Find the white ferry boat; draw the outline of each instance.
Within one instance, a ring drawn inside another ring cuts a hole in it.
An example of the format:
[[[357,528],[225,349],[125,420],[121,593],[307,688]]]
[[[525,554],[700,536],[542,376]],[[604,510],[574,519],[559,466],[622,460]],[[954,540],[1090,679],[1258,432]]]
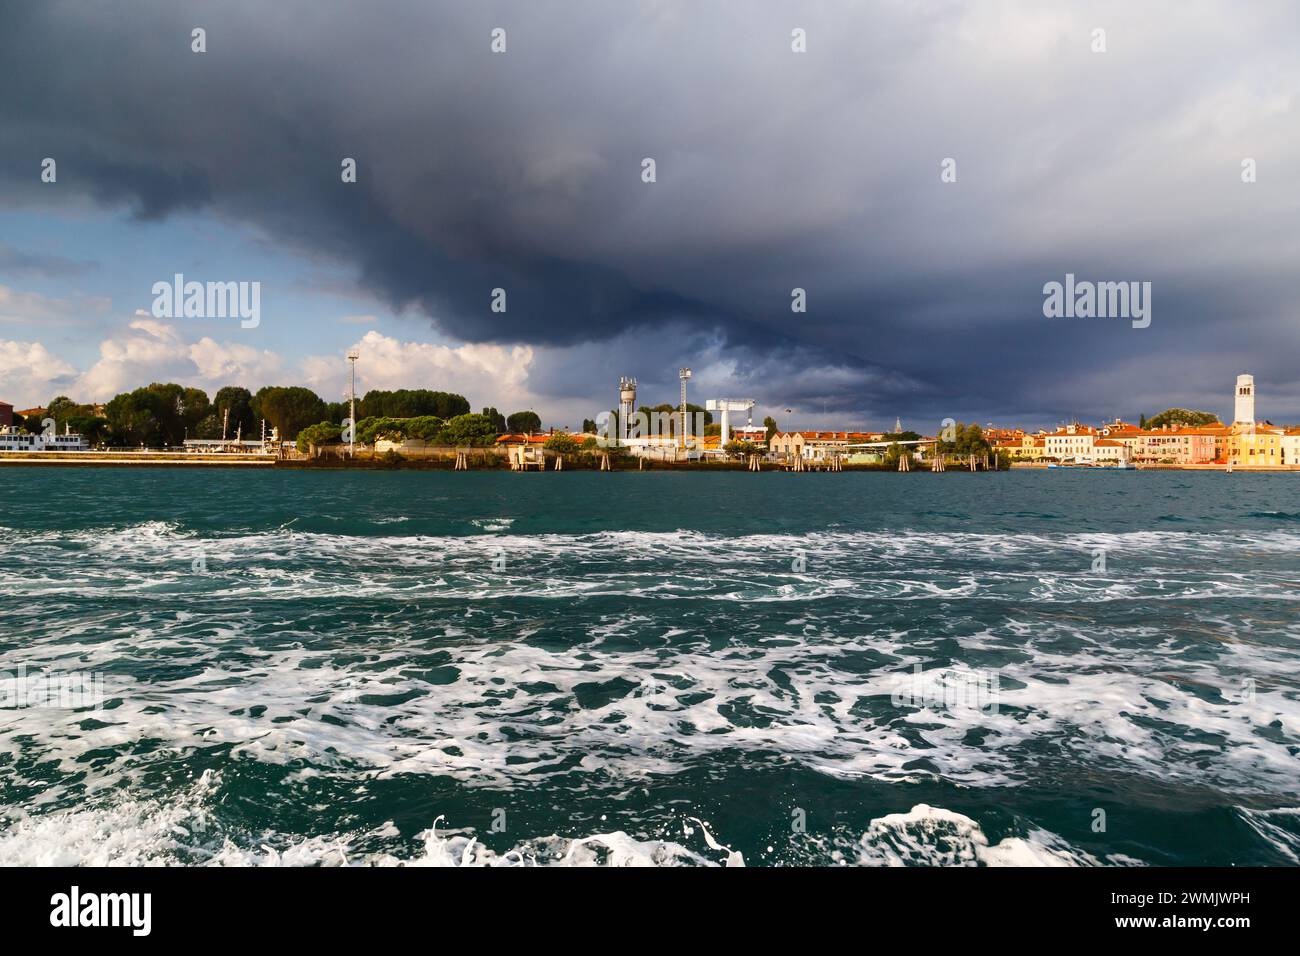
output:
[[[67,431],[61,435],[54,433],[51,428],[50,433],[34,434],[23,431],[12,426],[2,426],[0,430],[0,452],[84,451],[89,449],[89,443],[84,436]]]

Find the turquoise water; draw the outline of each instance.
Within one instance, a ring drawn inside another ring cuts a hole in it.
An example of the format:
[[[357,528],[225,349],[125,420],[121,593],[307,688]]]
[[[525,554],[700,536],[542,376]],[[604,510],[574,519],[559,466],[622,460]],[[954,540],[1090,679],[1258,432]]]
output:
[[[1300,475],[1038,472],[987,474],[555,474],[4,468],[0,538],[0,686],[15,701],[19,673],[99,675],[102,707],[10,706],[0,710],[0,863],[741,863],[748,865],[916,863],[1295,864],[1300,858]]]

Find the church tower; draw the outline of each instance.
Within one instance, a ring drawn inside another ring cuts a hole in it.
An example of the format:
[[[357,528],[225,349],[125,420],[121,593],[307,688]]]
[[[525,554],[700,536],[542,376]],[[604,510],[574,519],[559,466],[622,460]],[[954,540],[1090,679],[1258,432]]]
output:
[[[1233,424],[1249,423],[1253,424],[1255,420],[1255,393],[1253,375],[1243,374],[1237,377],[1236,386],[1234,415]]]

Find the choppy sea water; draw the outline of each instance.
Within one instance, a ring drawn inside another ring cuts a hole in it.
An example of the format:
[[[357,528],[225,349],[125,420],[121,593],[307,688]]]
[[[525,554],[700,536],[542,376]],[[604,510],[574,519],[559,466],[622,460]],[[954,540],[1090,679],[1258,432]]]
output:
[[[493,865],[1300,864],[1300,475],[1045,472],[917,474],[461,473],[4,468],[0,480],[0,864],[488,864]],[[33,680],[55,674],[92,675],[101,701],[34,699]]]

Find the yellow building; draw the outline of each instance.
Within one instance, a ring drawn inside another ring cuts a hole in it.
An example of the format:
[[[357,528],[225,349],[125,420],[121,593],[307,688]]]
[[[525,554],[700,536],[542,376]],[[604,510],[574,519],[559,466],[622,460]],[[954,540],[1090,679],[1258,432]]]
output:
[[[1228,461],[1235,466],[1275,466],[1283,464],[1284,430],[1267,423],[1239,423],[1234,426],[1229,440]]]

